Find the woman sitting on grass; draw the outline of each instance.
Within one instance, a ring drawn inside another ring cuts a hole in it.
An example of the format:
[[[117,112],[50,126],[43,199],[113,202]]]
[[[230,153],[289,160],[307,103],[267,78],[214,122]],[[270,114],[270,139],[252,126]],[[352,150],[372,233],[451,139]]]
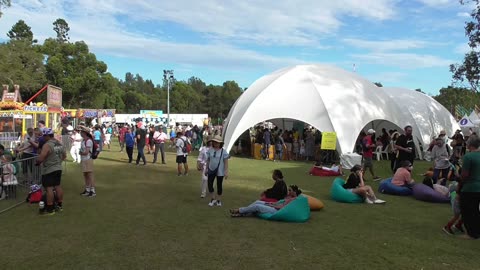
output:
[[[269,202],[276,201],[283,199],[287,196],[287,186],[283,178],[284,178],[282,172],[278,169],[273,171],[272,178],[275,182],[272,188],[270,188],[264,191],[261,195],[261,200]]]
[[[384,204],[385,201],[376,198],[372,188],[369,186],[364,184],[363,177],[363,170],[360,165],[356,165],[351,168],[351,173],[347,181],[343,186],[347,190],[364,198],[366,203],[371,204]]]
[[[296,185],[291,185],[288,189],[288,193],[287,197],[283,200],[276,202],[267,202],[258,200],[246,207],[242,207],[235,209],[230,209],[230,213],[232,217],[242,217],[255,215],[259,214],[268,213],[275,214],[276,212],[284,207],[297,198],[302,192]]]

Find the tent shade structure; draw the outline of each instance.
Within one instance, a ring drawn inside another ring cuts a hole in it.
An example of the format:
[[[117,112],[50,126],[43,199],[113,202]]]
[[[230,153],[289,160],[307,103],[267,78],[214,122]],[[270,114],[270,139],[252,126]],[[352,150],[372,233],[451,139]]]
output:
[[[447,110],[427,96],[421,100],[430,101],[426,108],[413,113],[405,109],[404,102],[391,97],[398,93],[396,89],[383,89],[356,74],[333,66],[318,64],[292,66],[279,70],[258,79],[239,97],[231,109],[225,121],[223,134],[226,150],[230,150],[239,136],[245,131],[258,123],[272,119],[291,119],[304,122],[323,132],[337,132],[337,151],[341,154],[353,152],[358,134],[370,123],[377,121],[382,121],[390,123],[399,129],[407,125],[412,125],[414,130],[414,136],[423,138],[419,131],[416,119],[417,114],[425,114],[426,121],[437,121],[437,117],[453,118]],[[458,127],[454,120],[450,125],[448,121],[429,124],[436,130],[453,130]],[[409,96],[407,90],[399,90],[405,100],[418,98],[414,92]],[[426,114],[432,106],[436,113]]]

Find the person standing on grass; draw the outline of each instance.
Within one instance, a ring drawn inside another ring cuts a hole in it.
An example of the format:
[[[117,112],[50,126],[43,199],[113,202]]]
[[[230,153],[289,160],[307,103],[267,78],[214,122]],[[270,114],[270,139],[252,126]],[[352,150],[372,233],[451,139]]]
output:
[[[461,214],[465,228],[467,232],[466,239],[476,239],[480,238],[480,211],[479,207],[480,201],[480,139],[475,136],[474,138],[468,141],[467,147],[469,151],[466,155],[463,156],[463,164],[461,176],[461,180],[458,185],[457,190],[457,194],[460,194],[460,206]]]
[[[93,134],[93,139],[99,146],[99,150],[102,151],[102,132],[100,130],[100,126],[98,125],[96,125]]]
[[[222,207],[221,198],[223,191],[223,180],[228,178],[228,163],[229,155],[227,151],[223,147],[223,140],[219,135],[215,135],[212,139],[212,146],[209,150],[207,156],[208,156],[207,163],[207,171],[205,175],[208,176],[208,188],[210,195],[211,200],[208,205],[211,206],[217,205]],[[217,196],[215,196],[214,191],[215,191],[213,185],[216,177],[217,183]]]
[[[202,172],[201,177],[201,198],[205,198],[206,197],[206,193],[208,181],[208,176],[206,175],[207,171],[207,167],[208,153],[211,148],[212,144],[210,136],[207,136],[209,137],[204,140],[206,140],[206,144],[202,146],[199,150],[199,155],[197,161],[197,169]]]
[[[127,129],[127,128],[125,125],[121,127],[118,134],[119,134],[118,137],[119,142],[120,146],[120,152],[123,152],[123,150],[125,146],[125,136]]]
[[[371,129],[369,129],[366,136],[362,139],[363,151],[363,170],[364,172],[368,168],[373,178],[373,180],[378,180],[381,178],[377,176],[376,176],[374,172],[373,163],[373,151],[376,147],[376,145],[373,139],[373,135],[375,134],[375,130]]]
[[[137,154],[136,165],[140,165],[139,164],[141,158],[143,162],[143,166],[147,164],[144,152],[144,149],[146,145],[146,134],[145,125],[140,122],[137,124],[136,139],[137,149],[138,153]]]
[[[415,146],[412,134],[412,127],[409,125],[404,128],[405,134],[400,135],[397,140],[395,145],[395,149],[397,150],[396,164],[394,172],[398,168],[399,168],[402,161],[409,161],[412,166],[414,161],[415,155]]]
[[[448,174],[450,170],[450,166],[449,157],[443,138],[439,137],[436,140],[431,152],[431,156],[433,161],[434,172],[432,178],[435,183],[440,179],[440,174],[442,179],[443,177],[445,181],[441,181],[441,183],[444,187],[447,183]]]
[[[82,139],[80,132],[76,130],[74,130],[71,136],[71,140],[72,144],[70,151],[71,156],[72,156],[74,164],[75,163],[81,163],[81,157],[79,153],[80,151]]]
[[[181,132],[177,132],[177,138],[175,143],[176,147],[176,159],[178,176],[182,176],[182,163],[185,170],[183,174],[184,176],[188,175],[188,170],[189,170],[187,161],[188,153],[189,152],[184,151],[184,146],[185,148],[187,143],[188,138],[182,134],[184,133],[180,131]]]
[[[161,153],[162,164],[166,164],[165,159],[165,142],[168,138],[168,136],[164,132],[162,126],[155,128],[158,129],[154,132],[153,137],[155,151],[154,154],[154,158],[153,163],[156,163],[158,155],[159,150]]]
[[[41,152],[36,161],[36,166],[42,164],[42,184],[46,191],[47,198],[46,211],[42,212],[43,215],[51,215],[55,214],[54,210],[54,191],[55,189],[58,200],[57,206],[59,210],[63,210],[63,190],[61,186],[62,167],[62,163],[66,158],[66,151],[63,145],[59,141],[55,139],[53,130],[49,128],[44,128],[43,133],[44,140],[45,142]]]
[[[125,145],[126,151],[128,158],[129,162],[127,163],[132,163],[133,157],[133,151],[135,144],[135,135],[132,131],[130,127],[127,127],[125,133]]]
[[[89,128],[82,126],[78,126],[77,129],[80,133],[83,139],[80,149],[81,163],[82,171],[84,179],[85,185],[85,190],[79,195],[90,197],[95,197],[96,195],[94,175],[94,169],[93,160],[91,157],[93,150],[94,141]]]

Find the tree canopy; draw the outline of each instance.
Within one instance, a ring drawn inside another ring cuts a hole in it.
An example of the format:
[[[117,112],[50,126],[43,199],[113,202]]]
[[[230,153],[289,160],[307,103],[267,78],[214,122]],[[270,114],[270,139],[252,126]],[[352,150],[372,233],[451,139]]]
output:
[[[450,70],[453,74],[453,80],[457,83],[467,83],[472,90],[477,92],[479,90],[480,76],[480,54],[479,50],[480,44],[480,13],[479,0],[459,0],[460,4],[464,5],[468,3],[474,3],[475,7],[470,14],[471,20],[465,23],[465,33],[469,41],[468,44],[471,50],[471,51],[465,54],[463,62],[459,64],[454,64],[450,65]]]
[[[3,13],[2,12],[3,9],[7,7],[10,7],[11,3],[11,1],[9,0],[0,0],[0,17],[1,17]]]
[[[36,41],[30,27],[21,19],[6,33],[10,40],[0,44],[0,83],[5,84],[19,84],[22,90],[22,97],[25,101],[44,85],[48,83],[63,88],[63,107],[68,108],[113,108],[122,113],[137,113],[143,109],[160,110],[167,111],[167,85],[154,85],[152,80],[143,78],[140,74],[126,73],[123,79],[115,78],[108,70],[107,64],[97,59],[96,55],[90,51],[88,45],[82,41],[70,42],[69,32],[70,28],[64,19],[58,18],[53,24],[54,37],[48,38],[41,45]],[[235,81],[227,81],[220,86],[216,85],[206,85],[200,78],[192,77],[185,81],[172,80],[170,90],[170,113],[207,113],[213,117],[225,118],[231,107],[243,91]]]

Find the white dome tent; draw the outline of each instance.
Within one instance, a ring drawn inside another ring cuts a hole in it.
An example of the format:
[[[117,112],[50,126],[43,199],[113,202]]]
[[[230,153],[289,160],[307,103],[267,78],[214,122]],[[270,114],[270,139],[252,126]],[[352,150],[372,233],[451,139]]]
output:
[[[422,93],[403,88],[387,87],[382,88],[402,110],[406,114],[410,114],[414,121],[413,129],[418,131],[417,135],[417,139],[423,144],[424,150],[426,149],[434,137],[438,136],[441,130],[445,130],[447,134],[453,135],[458,126],[453,116],[439,103],[431,97]]]
[[[412,103],[399,102],[394,97],[396,92],[392,89],[386,91],[354,73],[326,65],[313,64],[311,65],[299,65],[279,70],[262,77],[253,83],[239,98],[233,106],[225,122],[223,134],[226,148],[229,152],[238,137],[249,128],[261,122],[272,119],[293,119],[304,122],[323,132],[337,132],[337,150],[340,155],[352,152],[358,135],[370,123],[389,122],[399,130],[407,125],[412,125],[415,137],[420,138],[425,136],[418,131],[424,129],[419,127],[417,118],[422,116],[428,121],[432,121],[435,130],[445,129],[449,131],[457,128],[455,121],[450,125],[446,125],[449,121],[435,121],[441,118],[454,119],[446,109],[433,103],[435,113],[423,115],[424,109],[414,113],[405,109],[404,104]],[[407,99],[408,95],[402,94],[402,98]]]

